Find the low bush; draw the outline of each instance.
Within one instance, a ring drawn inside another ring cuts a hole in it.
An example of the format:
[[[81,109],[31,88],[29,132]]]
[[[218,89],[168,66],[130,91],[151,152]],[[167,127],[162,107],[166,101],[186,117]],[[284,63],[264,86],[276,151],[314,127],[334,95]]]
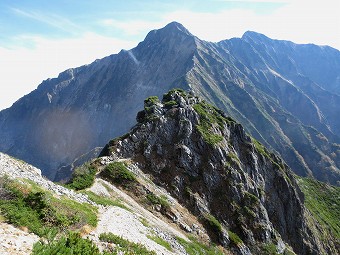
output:
[[[124,163],[120,162],[115,162],[108,164],[101,173],[102,176],[109,181],[116,184],[120,184],[124,186],[131,184],[135,182],[136,182],[136,178],[134,174],[128,170]]]
[[[69,188],[76,190],[80,190],[91,187],[94,182],[97,171],[96,167],[92,166],[91,165],[87,163],[75,169],[75,170],[72,175],[72,177],[70,181],[66,186]]]
[[[115,252],[113,254],[129,254],[150,255],[156,255],[155,251],[151,251],[147,250],[145,246],[141,244],[131,242],[119,236],[109,232],[110,233],[104,233],[100,234],[99,239],[100,241],[109,243],[116,244],[116,246],[113,252]]]
[[[166,209],[170,208],[170,205],[166,197],[167,196],[158,196],[152,193],[148,193],[146,197],[148,201],[152,204],[157,204],[161,205],[164,209]]]
[[[233,244],[237,246],[243,243],[242,239],[235,233],[231,231],[228,231],[229,238],[231,242],[231,244]]]
[[[58,199],[54,197],[48,192],[36,191],[36,187],[32,187],[28,185],[13,181],[10,181],[5,188],[11,195],[10,199],[0,199],[0,211],[6,221],[16,226],[26,227],[31,231],[40,236],[45,236],[53,232],[58,232],[70,228],[79,228],[86,225],[96,226],[97,222],[97,209],[89,204],[76,202],[72,200],[65,198]]]
[[[90,240],[81,238],[80,234],[75,232],[70,232],[67,236],[63,236],[58,240],[54,240],[47,243],[42,242],[38,242],[34,244],[33,248],[32,255],[49,255],[53,254],[72,255],[99,255],[101,254],[95,244]]]
[[[222,231],[222,226],[221,224],[213,215],[209,214],[204,214],[203,216],[206,223],[214,232],[219,233]]]

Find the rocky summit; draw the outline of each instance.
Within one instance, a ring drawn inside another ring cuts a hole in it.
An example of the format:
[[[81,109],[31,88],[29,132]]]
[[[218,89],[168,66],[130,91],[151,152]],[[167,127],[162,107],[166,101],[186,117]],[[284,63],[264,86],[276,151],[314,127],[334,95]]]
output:
[[[163,95],[162,101],[155,96],[147,98],[144,102],[144,110],[138,113],[136,125],[125,135],[112,141],[102,150],[101,157],[108,157],[112,160],[128,159],[139,167],[144,172],[152,176],[153,182],[164,188],[193,214],[197,216],[208,231],[212,240],[236,254],[293,254],[293,250],[297,254],[336,254],[339,248],[339,243],[335,235],[329,235],[329,239],[323,239],[322,229],[317,221],[310,215],[310,211],[304,205],[304,195],[301,191],[293,174],[285,162],[275,154],[269,151],[260,143],[247,134],[242,126],[216,108],[190,93],[175,89]],[[274,253],[265,253],[272,249]]]
[[[24,160],[42,169],[43,174],[49,178],[58,180],[70,177],[69,165],[77,159],[82,158],[95,148],[104,146],[109,139],[126,133],[135,123],[134,118],[146,97],[154,95],[161,97],[168,90],[177,87],[190,89],[210,103],[218,107],[244,126],[246,131],[267,147],[277,152],[299,176],[311,176],[328,183],[337,185],[340,180],[340,123],[339,119],[340,105],[340,51],[326,46],[302,45],[291,42],[271,39],[264,35],[253,32],[247,32],[240,38],[234,38],[215,43],[202,40],[193,35],[179,23],[173,22],[163,28],[151,31],[147,35],[135,48],[97,60],[90,64],[64,71],[56,78],[45,80],[33,91],[19,100],[11,107],[0,112],[0,151]]]

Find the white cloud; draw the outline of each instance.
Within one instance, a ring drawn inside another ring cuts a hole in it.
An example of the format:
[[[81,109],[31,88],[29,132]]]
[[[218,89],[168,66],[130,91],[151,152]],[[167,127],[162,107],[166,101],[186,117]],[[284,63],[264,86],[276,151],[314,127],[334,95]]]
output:
[[[179,11],[168,14],[165,19],[167,21],[177,20],[189,29],[195,35],[203,39],[211,41],[217,41],[234,37],[240,37],[245,31],[250,30],[266,34],[267,36],[278,39],[284,39],[293,41],[297,43],[312,43],[324,45],[327,44],[340,50],[340,15],[337,13],[340,8],[340,1],[324,0],[325,1],[289,0],[289,3],[279,8],[275,11],[269,14],[257,14],[255,11],[242,9],[223,10],[217,13],[196,13],[189,11]]]
[[[69,20],[69,19],[66,18],[52,13],[43,13],[35,11],[26,11],[19,9],[15,8],[11,8],[11,9],[15,14],[28,18],[47,24],[51,26],[59,29],[73,34],[76,31],[82,30],[82,28]]]
[[[165,25],[164,21],[151,21],[137,20],[125,21],[125,22],[113,19],[106,19],[99,22],[104,26],[113,28],[117,28],[123,31],[125,33],[124,34],[132,36],[139,35],[142,33],[145,33],[155,28],[159,28]]]
[[[0,74],[1,80],[0,109],[8,108],[15,101],[33,90],[45,79],[55,77],[61,72],[69,68],[79,66],[90,63],[96,59],[101,58],[120,51],[123,48],[128,49],[134,47],[137,42],[126,41],[105,37],[91,33],[87,33],[80,38],[74,39],[54,40],[50,40],[38,37],[26,37],[25,40],[33,40],[35,47],[30,49],[24,48],[10,49],[0,48]]]

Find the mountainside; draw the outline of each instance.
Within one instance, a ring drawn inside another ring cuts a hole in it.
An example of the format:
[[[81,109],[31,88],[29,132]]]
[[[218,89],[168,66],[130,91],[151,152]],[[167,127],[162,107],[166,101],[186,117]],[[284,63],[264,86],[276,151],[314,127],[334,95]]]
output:
[[[152,176],[153,182],[168,190],[168,192],[200,219],[202,223],[208,230],[212,240],[227,248],[231,247],[234,252],[242,254],[264,254],[268,247],[272,247],[276,253],[284,254],[286,247],[290,247],[298,254],[337,254],[339,244],[336,237],[339,233],[339,225],[335,225],[333,230],[329,231],[314,219],[304,205],[304,196],[299,187],[293,174],[283,160],[263,147],[259,142],[247,135],[242,126],[220,111],[199,98],[179,90],[172,90],[163,96],[163,100],[159,101],[157,97],[150,97],[144,101],[144,111],[139,112],[137,116],[138,124],[127,134],[120,138],[112,140],[102,151],[101,156],[108,156],[116,160],[127,158],[144,172]],[[332,219],[336,221],[335,214]],[[334,206],[338,207],[336,201]]]
[[[38,169],[0,153],[0,228],[12,226],[10,232],[0,231],[0,253],[5,254],[28,254],[31,250],[33,255],[57,253],[70,255],[73,251],[82,254],[102,255],[117,254],[178,254],[193,255],[216,254],[264,255],[283,254],[287,255],[300,254],[338,254],[340,229],[338,222],[339,204],[336,198],[340,193],[340,189],[311,180],[295,176],[283,160],[246,133],[242,126],[216,108],[200,98],[179,89],[174,89],[165,94],[161,102],[155,95],[144,100],[144,110],[137,113],[137,124],[126,134],[110,141],[102,151],[99,157],[79,167],[74,171],[71,181],[62,187],[42,177]],[[18,242],[9,241],[15,233]],[[18,247],[18,243],[25,243],[25,247]]]
[[[126,133],[134,123],[133,117],[142,106],[143,99],[152,95],[160,96],[171,88],[178,87],[191,90],[223,110],[244,126],[248,132],[262,143],[278,152],[296,173],[303,176],[313,176],[321,180],[335,184],[340,181],[340,121],[337,116],[340,112],[340,52],[329,47],[321,47],[313,45],[298,45],[291,42],[273,40],[253,32],[246,32],[242,38],[236,38],[215,43],[203,41],[191,34],[180,24],[174,22],[161,29],[151,31],[137,47],[96,61],[92,64],[68,70],[60,74],[58,78],[46,80],[33,92],[19,100],[10,108],[0,112],[0,150],[30,162],[43,170],[43,174],[53,179],[59,167],[73,163],[74,159],[98,146],[103,146],[109,138]]]

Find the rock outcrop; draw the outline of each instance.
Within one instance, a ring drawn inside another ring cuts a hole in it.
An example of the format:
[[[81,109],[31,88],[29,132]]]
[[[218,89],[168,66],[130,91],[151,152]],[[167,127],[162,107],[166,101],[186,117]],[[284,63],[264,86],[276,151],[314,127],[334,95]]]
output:
[[[276,251],[281,254],[291,248],[298,254],[335,254],[336,248],[332,240],[321,241],[319,235],[306,218],[307,211],[303,204],[304,198],[290,169],[280,157],[270,152],[258,142],[247,134],[241,125],[225,115],[223,112],[190,93],[175,89],[164,95],[162,102],[156,97],[150,97],[144,101],[144,110],[138,113],[137,118],[138,124],[127,134],[110,142],[102,151],[101,156],[108,156],[113,159],[129,158],[145,172],[153,176],[154,182],[165,188],[192,212],[199,217],[210,233],[213,240],[226,247],[231,247],[236,254],[260,254],[267,247],[275,246]]]

